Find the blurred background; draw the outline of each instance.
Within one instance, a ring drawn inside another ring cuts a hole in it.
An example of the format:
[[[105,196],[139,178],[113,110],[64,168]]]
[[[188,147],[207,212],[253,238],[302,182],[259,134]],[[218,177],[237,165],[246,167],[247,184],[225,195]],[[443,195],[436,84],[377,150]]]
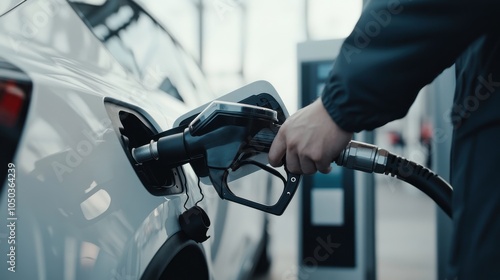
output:
[[[199,63],[205,73],[214,92],[221,95],[250,82],[263,79],[272,83],[286,103],[288,109],[294,111],[297,107],[297,62],[296,53],[297,43],[309,40],[318,40],[345,37],[350,33],[361,12],[362,0],[315,0],[309,1],[299,0],[287,1],[283,0],[271,1],[260,0],[248,1],[225,0],[191,1],[179,1],[169,0],[147,3],[153,7],[150,12],[158,15],[158,19],[171,29],[170,31]]]
[[[361,12],[364,4],[362,0],[276,0],[272,1],[258,0],[247,1],[227,0],[206,0],[178,1],[154,1],[153,13],[162,13],[158,17],[174,30],[169,30],[198,62],[216,95],[221,95],[256,80],[267,80],[273,85],[284,100],[291,114],[301,106],[299,101],[297,47],[299,43],[343,38],[349,35]],[[437,245],[439,231],[437,225],[438,218],[434,203],[419,191],[393,178],[376,176],[374,197],[376,279],[436,279],[438,274],[438,256],[445,257]],[[405,118],[389,124],[377,130],[373,136],[376,144],[429,167],[439,164],[438,160],[432,157],[433,120],[436,103],[431,97],[436,90],[447,91],[451,97],[452,86],[435,84],[425,88]],[[299,257],[300,237],[299,231],[300,197],[295,199],[282,217],[271,217],[271,257],[272,265],[270,274],[257,279],[317,279],[301,270]],[[438,115],[441,129],[445,129],[444,115]],[[438,144],[444,144],[449,139],[445,139]],[[445,232],[444,239],[450,238]],[[439,160],[447,161],[444,156]]]

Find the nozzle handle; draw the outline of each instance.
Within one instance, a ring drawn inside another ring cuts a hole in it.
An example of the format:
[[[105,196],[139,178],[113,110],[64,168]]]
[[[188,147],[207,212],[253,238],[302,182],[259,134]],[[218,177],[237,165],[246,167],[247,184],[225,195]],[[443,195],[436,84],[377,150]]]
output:
[[[256,134],[249,142],[249,146],[251,146],[256,151],[268,153],[271,146],[277,133],[281,126],[281,125],[274,123],[273,122],[269,128],[267,128],[263,129]]]
[[[224,199],[246,206],[269,213],[276,215],[282,215],[292,199],[299,185],[302,176],[299,174],[295,174],[290,172],[285,168],[287,175],[286,180],[280,176],[284,184],[283,192],[277,202],[273,205],[266,205],[238,196],[232,192],[228,185],[228,170],[209,168],[209,175],[212,183],[220,198]],[[258,167],[258,163],[254,162]]]

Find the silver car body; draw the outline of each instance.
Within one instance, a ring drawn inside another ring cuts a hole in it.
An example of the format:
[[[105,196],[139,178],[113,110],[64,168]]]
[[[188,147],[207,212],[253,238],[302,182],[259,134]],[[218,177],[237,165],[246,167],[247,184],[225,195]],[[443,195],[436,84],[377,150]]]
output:
[[[13,163],[16,167],[15,273],[8,270],[9,230],[6,226],[0,227],[0,279],[140,279],[161,247],[180,231],[178,217],[184,210],[183,205],[188,198],[186,192],[165,196],[154,196],[146,190],[134,171],[114,130],[104,103],[105,97],[139,107],[148,114],[158,131],[168,130],[180,115],[212,98],[200,92],[184,92],[184,103],[156,88],[146,85],[123,67],[90,30],[65,0],[31,0],[23,3],[0,17],[0,56],[21,69],[32,79],[33,87],[27,118]],[[213,279],[240,279],[248,275],[263,235],[265,215],[258,211],[221,200],[211,186],[201,185],[205,198],[199,205],[207,211],[213,223],[208,233],[211,237],[200,247]],[[201,196],[197,186],[197,178],[190,166],[186,164],[181,170],[186,176],[185,186],[189,195],[187,207],[191,207]],[[8,225],[7,189],[4,185],[0,200],[0,221]],[[250,181],[243,181],[242,184],[267,184],[267,178],[254,178]],[[263,189],[252,194],[256,196],[266,195]],[[194,263],[192,269],[198,269]]]

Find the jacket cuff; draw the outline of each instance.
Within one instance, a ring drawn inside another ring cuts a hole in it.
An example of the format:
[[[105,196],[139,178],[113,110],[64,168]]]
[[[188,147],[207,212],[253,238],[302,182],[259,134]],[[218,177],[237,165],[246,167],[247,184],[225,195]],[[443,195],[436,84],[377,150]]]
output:
[[[347,101],[347,93],[342,87],[341,82],[332,83],[330,80],[325,86],[321,96],[321,100],[326,110],[334,122],[343,130],[347,132],[361,132],[364,128],[357,126],[346,114],[341,107],[341,104]]]

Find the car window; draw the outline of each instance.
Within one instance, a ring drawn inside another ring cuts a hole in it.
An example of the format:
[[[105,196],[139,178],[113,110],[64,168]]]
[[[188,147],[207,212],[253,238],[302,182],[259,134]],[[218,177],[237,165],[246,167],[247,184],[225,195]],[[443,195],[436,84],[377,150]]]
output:
[[[198,74],[189,71],[192,66],[187,64],[186,55],[182,48],[158,22],[152,17],[139,5],[133,1],[127,0],[69,0],[72,6],[97,37],[101,40],[111,53],[125,68],[136,76],[147,89],[160,89],[182,101],[197,104],[201,94],[206,94],[205,89],[201,90],[196,87],[201,85]]]

